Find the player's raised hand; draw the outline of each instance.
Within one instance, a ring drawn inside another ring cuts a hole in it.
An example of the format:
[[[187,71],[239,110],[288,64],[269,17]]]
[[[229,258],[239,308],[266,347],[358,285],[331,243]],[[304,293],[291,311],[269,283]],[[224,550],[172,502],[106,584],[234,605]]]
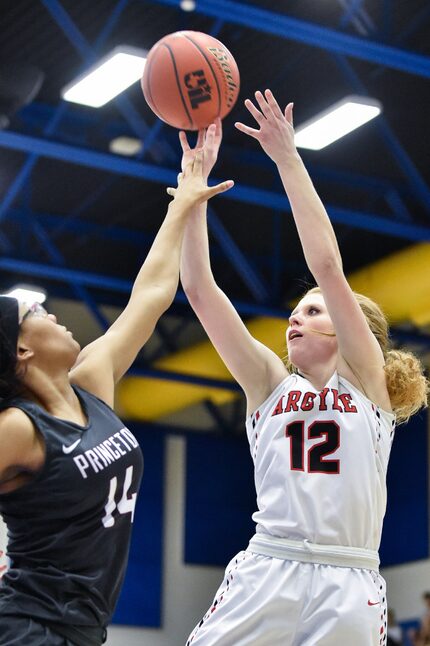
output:
[[[256,139],[260,144],[268,156],[277,164],[285,162],[293,158],[298,156],[297,150],[294,141],[293,114],[293,103],[289,103],[283,113],[275,98],[270,90],[265,90],[264,95],[259,91],[255,91],[255,99],[259,108],[249,99],[245,99],[245,105],[258,124],[259,128],[252,128],[240,122],[235,122],[235,127],[242,132]]]
[[[167,187],[167,193],[174,197],[174,201],[182,204],[186,207],[191,207],[207,200],[222,192],[229,190],[235,184],[231,179],[220,183],[215,186],[208,187],[204,175],[204,157],[205,153],[203,149],[194,151],[194,157],[185,167],[183,171],[178,177],[178,188]]]
[[[206,180],[217,160],[218,153],[222,139],[222,121],[218,118],[206,129],[199,130],[195,148],[190,147],[186,133],[183,131],[179,131],[179,138],[183,153],[181,163],[181,168],[183,172],[189,162],[193,160],[198,150],[204,148],[203,175]]]

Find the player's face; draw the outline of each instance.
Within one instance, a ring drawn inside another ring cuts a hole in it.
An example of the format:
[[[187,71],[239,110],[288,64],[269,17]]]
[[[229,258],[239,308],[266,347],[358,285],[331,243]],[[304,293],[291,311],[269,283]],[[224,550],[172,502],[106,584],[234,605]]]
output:
[[[329,361],[337,351],[337,343],[332,322],[328,313],[322,294],[318,293],[312,293],[304,297],[294,309],[290,317],[286,335],[289,360],[298,368],[307,368],[310,361],[317,362]]]
[[[71,332],[64,326],[58,324],[55,315],[48,313],[40,304],[36,303],[30,306],[24,304],[20,304],[20,330],[18,346],[22,345],[31,350],[39,357],[44,356],[48,359],[52,356],[61,361],[61,357],[72,360],[73,357],[73,363],[80,349],[79,344],[74,340]]]

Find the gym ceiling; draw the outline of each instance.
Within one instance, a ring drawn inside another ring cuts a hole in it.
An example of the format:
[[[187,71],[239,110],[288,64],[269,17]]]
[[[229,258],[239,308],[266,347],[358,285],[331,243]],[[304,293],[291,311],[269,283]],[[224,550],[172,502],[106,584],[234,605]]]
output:
[[[117,44],[148,49],[165,34],[185,29],[207,32],[221,40],[232,51],[241,72],[240,100],[224,122],[224,140],[213,178],[236,180],[235,189],[210,203],[211,250],[215,276],[257,337],[283,355],[285,322],[291,305],[311,281],[277,172],[254,141],[234,129],[233,121],[253,122],[242,102],[258,89],[271,88],[281,105],[294,100],[296,126],[347,95],[368,95],[381,101],[384,113],[372,122],[322,150],[301,153],[335,227],[346,271],[354,288],[377,299],[391,318],[394,342],[408,345],[428,363],[430,352],[430,171],[429,159],[430,57],[430,4],[425,0],[197,0],[195,11],[183,11],[178,0],[3,0],[0,48],[0,290],[5,291],[18,282],[42,285],[48,292],[48,305],[84,344],[100,332],[125,304],[127,294],[165,213],[169,199],[164,187],[174,185],[181,160],[176,131],[158,120],[145,103],[138,83],[99,110],[61,101],[61,89]],[[144,420],[166,430],[190,428],[220,432],[242,432],[243,399],[211,347],[180,290],[174,303],[162,320],[119,391],[118,410],[126,417]],[[110,142],[123,135],[143,142],[142,151],[129,158],[110,152]]]

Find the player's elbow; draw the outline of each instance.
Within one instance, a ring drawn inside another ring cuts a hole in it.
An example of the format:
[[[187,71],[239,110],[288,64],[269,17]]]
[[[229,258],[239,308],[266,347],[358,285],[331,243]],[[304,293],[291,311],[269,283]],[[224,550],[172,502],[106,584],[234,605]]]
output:
[[[204,299],[206,296],[216,284],[211,273],[208,273],[201,269],[197,274],[186,271],[181,272],[180,279],[182,287],[190,303],[192,304]]]
[[[343,273],[342,263],[340,257],[333,253],[329,255],[323,257],[313,262],[310,268],[311,272],[318,283],[321,280]]]
[[[186,280],[182,274],[181,277],[181,284],[184,292],[189,302],[192,303],[198,300],[200,290],[198,284],[192,281]]]

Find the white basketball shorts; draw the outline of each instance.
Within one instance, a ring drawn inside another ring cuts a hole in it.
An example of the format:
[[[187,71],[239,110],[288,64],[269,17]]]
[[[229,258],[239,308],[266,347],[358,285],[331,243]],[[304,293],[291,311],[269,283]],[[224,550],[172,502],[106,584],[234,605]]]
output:
[[[368,569],[309,563],[266,556],[246,550],[234,557],[227,567],[224,579],[209,610],[190,635],[186,646],[386,646],[386,583],[379,573]]]

